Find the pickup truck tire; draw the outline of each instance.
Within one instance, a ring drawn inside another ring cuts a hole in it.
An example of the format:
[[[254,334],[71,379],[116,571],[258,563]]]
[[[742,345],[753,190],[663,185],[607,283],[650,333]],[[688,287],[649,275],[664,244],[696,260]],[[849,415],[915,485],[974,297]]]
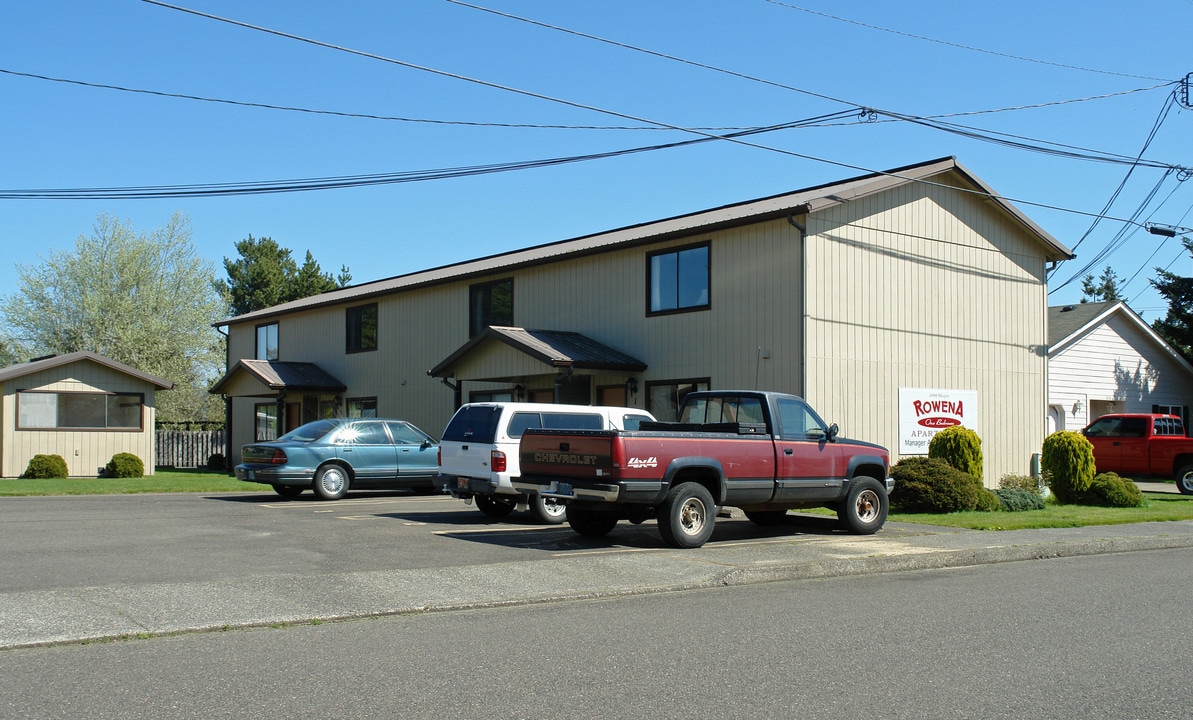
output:
[[[851,481],[848,493],[838,510],[838,518],[848,531],[854,534],[872,534],[878,531],[885,522],[889,507],[889,500],[883,485],[876,479],[865,476],[858,476]]]
[[[570,507],[566,513],[566,519],[570,527],[578,534],[588,537],[603,537],[613,530],[619,520],[617,514],[607,511]]]
[[[1178,469],[1176,476],[1176,484],[1180,493],[1188,495],[1193,495],[1193,465],[1187,465]]]
[[[507,500],[485,495],[476,495],[474,499],[477,507],[481,512],[490,517],[498,518],[505,517],[513,512],[517,504],[515,500]]]
[[[768,510],[766,511],[745,511],[746,517],[755,524],[762,526],[776,526],[784,523],[788,514],[786,510]]]
[[[315,475],[313,487],[316,495],[325,500],[339,500],[347,493],[350,483],[349,471],[345,467],[332,463],[318,469]]]
[[[536,495],[529,499],[529,509],[537,521],[546,524],[562,524],[566,518],[567,511],[566,504],[557,500]]]
[[[706,488],[696,482],[685,482],[677,485],[669,491],[659,510],[658,523],[659,531],[667,545],[677,548],[698,548],[705,544],[711,535],[715,523],[716,507],[711,495]]]

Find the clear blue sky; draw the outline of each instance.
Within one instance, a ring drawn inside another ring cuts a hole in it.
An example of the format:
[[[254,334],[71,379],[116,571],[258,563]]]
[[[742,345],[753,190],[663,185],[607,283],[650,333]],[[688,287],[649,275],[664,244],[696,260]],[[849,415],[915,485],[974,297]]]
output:
[[[1131,305],[1151,322],[1166,309],[1147,283],[1158,266],[1193,275],[1193,264],[1176,239],[1159,238],[1120,219],[1193,227],[1193,185],[1155,168],[1080,159],[997,144],[879,115],[876,122],[859,122],[858,107],[918,117],[938,116],[981,133],[1085,156],[1136,157],[1145,148],[1178,80],[1193,70],[1187,35],[1193,24],[1193,0],[954,2],[703,0],[477,0],[487,8],[754,78],[740,77],[440,0],[340,0],[336,2],[176,0],[190,9],[375,56],[367,57],[134,0],[40,0],[0,4],[0,191],[242,183],[468,168],[623,150],[700,138],[702,134],[782,124],[851,111],[826,126],[788,129],[748,137],[755,147],[721,141],[536,169],[367,187],[235,197],[81,200],[0,199],[0,295],[16,290],[16,265],[37,265],[54,249],[68,250],[106,212],[145,232],[163,225],[176,210],[189,216],[196,248],[219,269],[242,238],[270,236],[300,259],[308,249],[328,272],[347,264],[356,284],[952,155],[1080,256],[1055,271],[1053,289],[1113,245],[1118,248],[1090,269],[1096,276],[1109,264],[1124,282]],[[1193,167],[1191,113],[1173,104],[1142,155],[1152,165]],[[407,120],[296,112],[67,84],[12,73],[213,99]],[[1051,305],[1080,300],[1080,278],[1050,294]],[[1105,219],[1081,240],[1127,177]],[[650,127],[653,122],[671,129],[575,129],[579,126]]]

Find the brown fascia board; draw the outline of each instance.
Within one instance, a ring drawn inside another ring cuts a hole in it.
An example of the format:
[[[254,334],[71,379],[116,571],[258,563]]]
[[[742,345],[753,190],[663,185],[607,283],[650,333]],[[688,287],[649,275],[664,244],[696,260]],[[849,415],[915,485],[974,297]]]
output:
[[[574,238],[492,255],[327,292],[228,319],[214,324],[218,327],[261,321],[298,311],[336,305],[352,305],[397,292],[495,274],[570,258],[602,253],[612,248],[633,247],[736,226],[812,212],[945,172],[955,171],[980,194],[987,196],[1055,251],[1056,259],[1072,259],[1071,252],[975,177],[951,156],[808,188]]]

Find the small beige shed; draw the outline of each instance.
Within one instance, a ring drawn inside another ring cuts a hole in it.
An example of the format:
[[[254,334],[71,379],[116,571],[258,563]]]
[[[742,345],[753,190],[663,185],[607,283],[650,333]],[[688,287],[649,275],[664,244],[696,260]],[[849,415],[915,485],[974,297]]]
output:
[[[155,465],[155,391],[173,388],[172,382],[91,352],[84,351],[42,358],[0,369],[0,477],[18,477],[25,471],[31,458],[38,454],[55,454],[65,459],[71,476],[95,477],[117,452],[132,453],[142,460],[147,474],[151,474]]]

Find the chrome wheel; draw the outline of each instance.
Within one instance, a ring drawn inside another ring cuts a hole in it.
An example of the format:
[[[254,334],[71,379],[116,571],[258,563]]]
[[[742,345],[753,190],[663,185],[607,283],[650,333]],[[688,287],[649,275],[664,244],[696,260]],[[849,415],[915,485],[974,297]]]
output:
[[[707,507],[696,497],[691,497],[680,507],[679,528],[685,535],[692,537],[697,536],[703,531],[707,518]]]
[[[336,500],[341,498],[346,494],[350,481],[347,469],[338,465],[332,464],[323,467],[317,472],[314,487],[316,494],[327,500]]]
[[[881,501],[876,492],[867,488],[857,495],[855,503],[855,512],[858,519],[865,524],[869,524],[875,521],[879,517],[881,506]]]

